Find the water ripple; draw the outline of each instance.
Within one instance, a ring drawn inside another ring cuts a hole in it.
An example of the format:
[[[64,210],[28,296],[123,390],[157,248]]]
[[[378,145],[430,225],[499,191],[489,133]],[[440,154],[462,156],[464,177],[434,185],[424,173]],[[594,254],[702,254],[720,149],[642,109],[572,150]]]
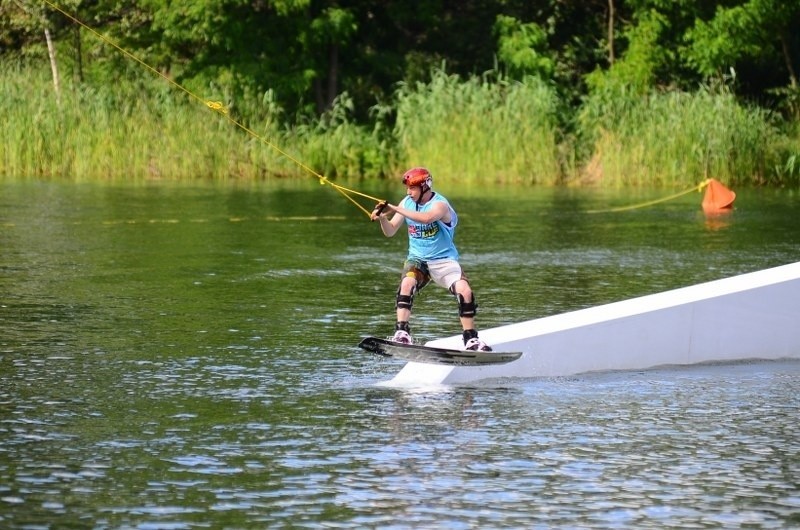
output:
[[[800,362],[740,363],[544,379],[496,380],[470,386],[401,390],[381,387],[403,364],[366,355],[355,346],[362,335],[391,333],[397,275],[403,259],[399,241],[365,235],[365,225],[340,214],[323,191],[246,189],[74,186],[40,183],[3,187],[4,213],[15,229],[0,233],[0,512],[0,528],[194,529],[199,528],[527,528],[800,528]],[[493,207],[514,213],[512,225],[496,217],[484,225],[485,203],[465,200],[461,249],[481,305],[481,328],[598,304],[789,262],[797,255],[796,200],[789,196],[756,212],[753,200],[724,227],[709,228],[692,210],[672,209],[585,218],[543,200],[538,189],[515,197],[493,197]],[[448,293],[432,288],[415,299],[414,333],[421,340],[458,332],[457,307]],[[174,219],[209,219],[204,223],[102,223],[110,219]],[[294,206],[314,209],[331,222],[309,223],[295,216]],[[285,223],[229,223],[229,219],[262,219],[267,211]]]

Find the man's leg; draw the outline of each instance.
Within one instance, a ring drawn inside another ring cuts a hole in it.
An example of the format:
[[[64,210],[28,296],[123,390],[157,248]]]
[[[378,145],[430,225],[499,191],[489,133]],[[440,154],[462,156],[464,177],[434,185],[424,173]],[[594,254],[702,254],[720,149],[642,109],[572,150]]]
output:
[[[410,275],[405,275],[402,280],[397,294],[396,305],[396,317],[395,334],[393,338],[396,342],[409,343],[413,342],[410,332],[409,320],[410,320],[413,303],[413,298],[416,290],[417,282],[415,278]]]
[[[467,280],[463,278],[454,283],[451,290],[458,300],[459,308],[459,316],[463,330],[462,336],[466,348],[472,350],[491,351],[491,348],[478,338],[478,333],[475,328],[474,320],[477,310],[474,294]]]

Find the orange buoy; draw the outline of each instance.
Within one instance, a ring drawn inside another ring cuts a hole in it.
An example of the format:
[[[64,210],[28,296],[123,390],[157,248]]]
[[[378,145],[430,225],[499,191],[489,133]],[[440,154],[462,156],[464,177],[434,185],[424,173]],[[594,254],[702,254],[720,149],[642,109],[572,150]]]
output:
[[[731,210],[736,196],[734,192],[715,179],[709,179],[702,203],[703,210],[707,213],[713,213]]]

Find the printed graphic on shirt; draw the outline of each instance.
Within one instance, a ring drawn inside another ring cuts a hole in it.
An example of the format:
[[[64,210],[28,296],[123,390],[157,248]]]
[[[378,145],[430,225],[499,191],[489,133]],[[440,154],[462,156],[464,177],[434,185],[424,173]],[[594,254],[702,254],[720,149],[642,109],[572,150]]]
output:
[[[408,233],[409,237],[418,239],[435,237],[439,233],[440,229],[438,222],[426,225],[416,224],[408,224]]]

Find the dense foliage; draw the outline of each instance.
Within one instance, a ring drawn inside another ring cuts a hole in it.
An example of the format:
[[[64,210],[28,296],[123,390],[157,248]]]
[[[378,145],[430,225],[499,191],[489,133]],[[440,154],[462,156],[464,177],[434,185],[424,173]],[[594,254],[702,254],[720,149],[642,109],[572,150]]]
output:
[[[16,68],[61,73],[60,93],[71,87],[76,97],[135,98],[137,89],[158,100],[151,87],[152,74],[111,46],[113,41],[153,68],[204,97],[223,101],[244,122],[298,149],[307,161],[327,174],[356,175],[388,173],[414,159],[442,165],[459,159],[459,172],[496,180],[555,182],[596,179],[598,168],[616,182],[674,182],[681,172],[712,174],[758,182],[797,180],[800,172],[800,91],[796,75],[800,60],[800,0],[461,0],[457,1],[293,0],[63,0],[56,5],[101,34],[103,40],[58,11],[48,1],[0,0],[0,58],[7,74]],[[662,167],[671,156],[672,174],[635,175],[631,169]],[[107,96],[108,90],[129,90],[133,94]],[[683,143],[674,137],[685,131]]]

